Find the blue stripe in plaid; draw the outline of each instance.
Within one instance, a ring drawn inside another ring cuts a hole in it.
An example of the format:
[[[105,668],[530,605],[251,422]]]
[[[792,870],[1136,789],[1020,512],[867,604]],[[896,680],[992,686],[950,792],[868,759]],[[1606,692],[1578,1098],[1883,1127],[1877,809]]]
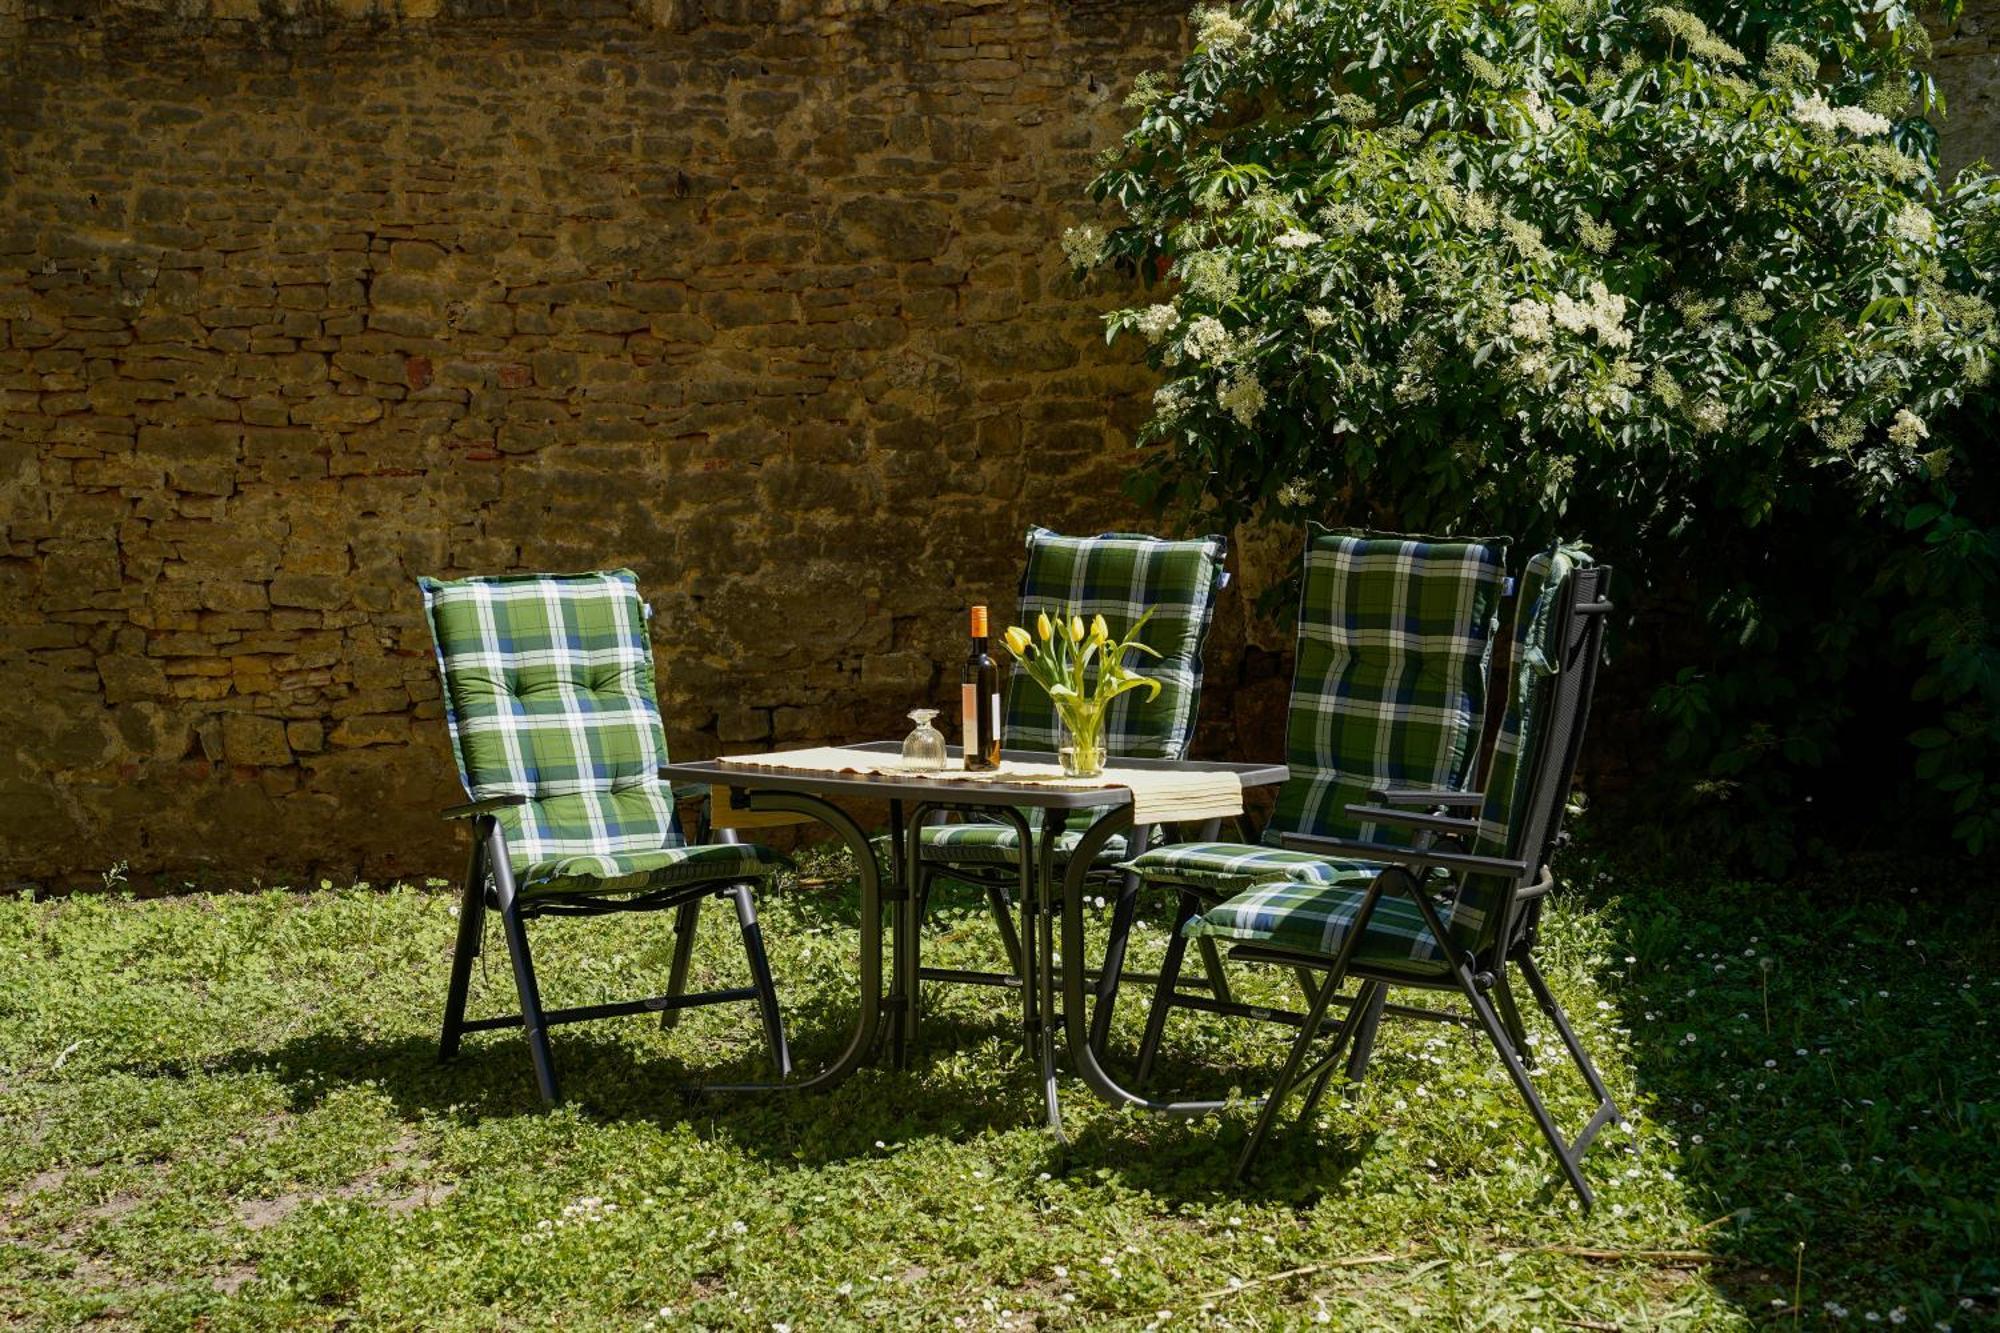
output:
[[[1360,876],[1338,884],[1275,881],[1249,889],[1189,922],[1184,932],[1190,939],[1204,936],[1235,941],[1265,943],[1306,953],[1332,955],[1338,951],[1353,928],[1372,876]],[[1352,958],[1381,965],[1418,964],[1424,972],[1442,971],[1445,961],[1415,902],[1392,886],[1378,900]]]

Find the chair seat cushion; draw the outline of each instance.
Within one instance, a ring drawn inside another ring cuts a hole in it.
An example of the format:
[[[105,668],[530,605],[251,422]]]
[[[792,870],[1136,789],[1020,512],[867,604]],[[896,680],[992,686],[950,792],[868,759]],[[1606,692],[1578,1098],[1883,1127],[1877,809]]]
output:
[[[1328,957],[1338,952],[1352,928],[1367,891],[1365,884],[1315,883],[1285,880],[1260,884],[1229,899],[1190,921],[1183,932],[1190,938],[1208,937],[1239,942],[1259,943]],[[1437,941],[1412,898],[1391,888],[1379,898],[1351,960],[1429,974],[1442,973],[1447,967]],[[1448,926],[1449,909],[1439,908]]]
[[[1000,864],[1014,867],[1018,862],[1019,837],[1015,828],[1007,824],[978,822],[924,826],[921,835],[923,860],[928,863],[975,865]],[[1111,836],[1095,858],[1095,864],[1109,866],[1121,861],[1127,856],[1127,836],[1121,833]],[[1056,854],[1058,864],[1067,864],[1082,838],[1081,830],[1066,830],[1057,837]]]
[[[761,844],[710,844],[563,857],[531,863],[515,871],[518,891],[525,897],[589,893],[628,892],[703,882],[723,883],[765,878],[787,863],[783,855]]]
[[[1151,849],[1119,867],[1137,872],[1147,882],[1187,885],[1222,895],[1235,894],[1257,884],[1280,879],[1323,884],[1358,882],[1364,888],[1380,867],[1374,863],[1333,859],[1311,853],[1274,847],[1227,842],[1194,842],[1168,845]]]

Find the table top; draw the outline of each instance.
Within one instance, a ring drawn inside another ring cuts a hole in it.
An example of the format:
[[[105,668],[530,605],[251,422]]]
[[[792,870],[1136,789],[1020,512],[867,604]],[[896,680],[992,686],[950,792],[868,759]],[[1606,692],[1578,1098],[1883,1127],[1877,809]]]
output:
[[[802,792],[818,796],[848,796],[892,800],[941,800],[956,806],[1035,807],[1050,809],[1083,809],[1130,804],[1131,789],[1120,786],[1071,789],[1031,783],[936,781],[919,772],[887,774],[837,773],[724,764],[714,760],[669,763],[661,768],[660,777],[671,782],[697,782],[743,790]],[[1113,758],[1108,763],[1119,768],[1236,773],[1244,787],[1281,785],[1290,775],[1284,764]],[[900,741],[886,741],[843,747],[874,755],[900,752]],[[1043,752],[1005,750],[1002,758],[1027,763],[1049,763],[1053,756]],[[961,751],[955,746],[949,750],[950,762],[958,761]]]

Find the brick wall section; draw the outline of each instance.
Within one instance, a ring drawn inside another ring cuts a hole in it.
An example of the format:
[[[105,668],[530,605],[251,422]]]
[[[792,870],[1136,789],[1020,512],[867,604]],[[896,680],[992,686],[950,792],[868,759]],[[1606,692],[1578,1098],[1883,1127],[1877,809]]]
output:
[[[865,3],[492,6],[417,20],[304,12],[286,22],[225,0],[198,20],[91,7],[16,20],[15,63],[0,91],[0,676],[0,880],[89,874],[123,860],[137,872],[320,867],[376,875],[448,870],[458,855],[434,811],[457,796],[415,576],[631,564],[649,594],[671,748],[688,757],[779,742],[900,734],[904,709],[954,693],[967,602],[1009,602],[1029,522],[1086,531],[1133,521],[1118,493],[1149,378],[1100,335],[1107,295],[1075,290],[1055,241],[1084,215],[1093,154],[1115,139],[1130,78],[1181,48],[1181,8],[1150,2]]]
[[[905,708],[947,697],[967,601],[1009,602],[1028,523],[1084,531],[1136,522],[1118,492],[1151,381],[1123,350],[1104,348],[1095,316],[1116,293],[1075,291],[1054,248],[1062,227],[1085,216],[1092,155],[1115,139],[1131,75],[1173,61],[1186,41],[1181,0],[484,0],[184,1],[168,9],[95,0],[0,0],[0,678],[0,880],[79,880],[122,860],[135,872],[417,873],[449,870],[457,852],[433,811],[457,796],[414,576],[631,564],[649,591],[670,743],[681,756],[785,742],[897,734]],[[1199,749],[1269,753],[1278,745],[1287,682],[1282,640],[1231,595],[1218,625]],[[1950,164],[1993,151],[1997,0],[1976,0],[1939,46]],[[1241,535],[1242,589],[1267,587],[1295,558],[1294,534]]]

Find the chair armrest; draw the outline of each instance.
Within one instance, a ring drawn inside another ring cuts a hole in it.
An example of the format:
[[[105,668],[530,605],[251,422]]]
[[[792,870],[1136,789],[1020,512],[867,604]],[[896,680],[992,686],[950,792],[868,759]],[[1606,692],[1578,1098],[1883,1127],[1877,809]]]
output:
[[[521,794],[505,794],[445,808],[441,813],[441,817],[448,820],[466,819],[495,813],[501,810],[526,804],[529,798]]]
[[[1369,792],[1370,799],[1379,805],[1439,807],[1450,809],[1478,809],[1484,804],[1484,792],[1449,789],[1422,789],[1377,787]]]
[[[1395,809],[1385,806],[1351,804],[1346,807],[1346,813],[1365,823],[1376,823],[1424,830],[1446,835],[1472,836],[1477,834],[1479,822],[1474,819]]]
[[[1323,854],[1336,854],[1356,859],[1396,864],[1415,869],[1437,868],[1458,871],[1492,873],[1520,877],[1530,872],[1528,862],[1464,853],[1372,843],[1356,839],[1326,838],[1290,834],[1281,836],[1280,843],[1285,849]]]
[[[709,798],[712,790],[709,784],[692,782],[670,783],[671,794],[676,801],[705,800]]]

